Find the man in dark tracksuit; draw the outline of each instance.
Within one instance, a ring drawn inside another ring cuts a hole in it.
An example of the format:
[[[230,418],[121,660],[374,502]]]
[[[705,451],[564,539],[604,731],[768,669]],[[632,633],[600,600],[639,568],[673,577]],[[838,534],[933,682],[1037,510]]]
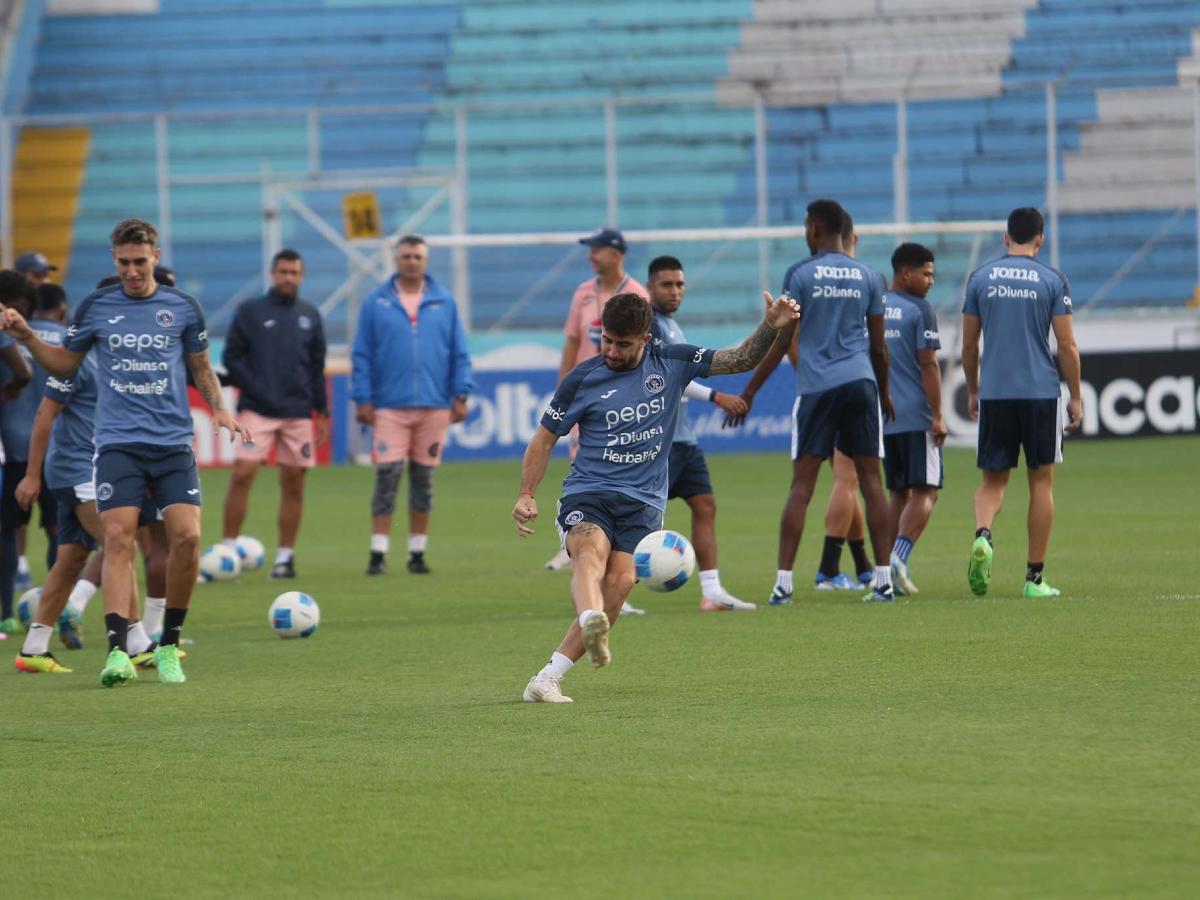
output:
[[[245,301],[239,306],[226,339],[223,361],[231,383],[240,389],[239,418],[253,434],[254,445],[239,445],[224,508],[224,543],[233,548],[246,515],[249,493],[259,467],[275,448],[280,473],[279,543],[271,578],[295,578],[294,546],[301,519],[305,471],[315,464],[316,449],[329,438],[329,424],[324,370],[326,346],[319,310],[297,297],[304,272],[300,255],[293,250],[282,250],[272,259],[272,288],[262,297]]]

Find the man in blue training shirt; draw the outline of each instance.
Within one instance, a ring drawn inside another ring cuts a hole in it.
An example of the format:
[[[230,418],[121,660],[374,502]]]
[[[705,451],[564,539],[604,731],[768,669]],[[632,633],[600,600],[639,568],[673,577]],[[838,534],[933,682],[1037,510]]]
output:
[[[908,561],[914,545],[924,531],[943,483],[942,446],[948,433],[941,413],[941,373],[936,354],[941,345],[935,313],[925,298],[934,283],[934,253],[920,244],[903,243],[892,253],[893,287],[884,297],[886,336],[889,352],[889,382],[896,417],[884,426],[884,470],[891,503],[891,533],[895,536],[890,561],[896,593],[912,595],[918,592],[908,573]]]
[[[991,526],[1001,507],[1010,473],[1024,448],[1029,487],[1027,574],[1023,592],[1026,597],[1052,597],[1061,593],[1042,580],[1053,516],[1053,481],[1055,464],[1062,461],[1062,433],[1078,430],[1083,418],[1080,358],[1072,327],[1070,287],[1065,275],[1035,259],[1043,243],[1044,222],[1038,210],[1026,207],[1013,210],[1008,219],[1005,241],[1008,254],[977,269],[968,281],[963,309],[963,362],[970,416],[979,422],[977,461],[983,478],[974,500],[976,532],[968,568],[968,583],[978,597],[987,593],[992,568],[993,550]],[[1054,330],[1060,365],[1070,395],[1065,410],[1070,421],[1064,426],[1059,376],[1049,344],[1049,331]],[[981,335],[986,336],[981,369],[979,347]]]
[[[167,570],[167,603],[161,640],[154,654],[160,682],[183,683],[178,644],[197,574],[200,527],[200,483],[192,447],[193,427],[187,400],[185,367],[192,373],[197,389],[213,409],[213,427],[250,441],[250,435],[224,407],[219,383],[209,361],[207,333],[200,305],[189,294],[157,284],[152,273],[159,258],[156,229],[145,221],[133,219],[120,222],[111,233],[112,255],[122,284],[95,292],[82,302],[60,348],[41,342],[20,314],[10,309],[0,315],[0,326],[23,344],[48,371],[59,378],[71,378],[89,351],[94,349],[101,374],[94,441],[96,445],[95,476],[97,503],[106,538],[102,580],[110,651],[99,680],[107,687],[137,678],[127,651],[128,599],[133,590],[135,536],[142,503],[149,489],[162,512],[170,547]]]
[[[781,328],[797,318],[796,304],[784,297],[774,300],[766,293],[767,313],[756,331],[737,348],[715,351],[686,344],[656,346],[651,343],[652,308],[637,294],[625,293],[609,298],[602,311],[601,353],[575,367],[560,384],[524,454],[520,492],[512,513],[519,535],[529,535],[539,511],[534,497],[557,440],[579,424],[579,449],[563,487],[557,518],[562,544],[572,559],[571,593],[577,616],[547,665],[531,679],[523,695],[526,702],[571,702],[561,692],[561,678],[585,652],[596,669],[611,662],[607,635],[635,581],[633,551],[644,536],[661,528],[669,484],[668,461],[684,387],[697,376],[729,374],[749,370],[765,355]]]
[[[698,445],[688,411],[688,399],[713,402],[728,415],[739,415],[745,412],[745,403],[737,396],[720,392],[693,380],[684,389],[668,463],[669,479],[668,500],[681,497],[691,510],[691,537],[699,568],[701,592],[700,609],[706,611],[750,611],[757,607],[731,595],[721,584],[717,564],[717,546],[715,525],[716,505],[711,479],[703,450]],[[647,286],[653,311],[651,330],[654,346],[658,348],[687,343],[682,330],[674,317],[682,302],[686,286],[682,263],[675,257],[659,256],[650,263]]]
[[[867,509],[867,524],[875,560],[867,602],[891,602],[894,598],[891,581],[889,509],[879,470],[879,459],[883,454],[882,419],[893,417],[888,388],[888,356],[883,324],[882,277],[846,253],[843,238],[846,212],[834,200],[816,200],[807,207],[806,238],[812,256],[791,266],[784,278],[784,289],[800,306],[797,341],[797,388],[792,439],[793,476],[790,492],[781,518],[777,574],[770,600],[772,606],[792,603],[794,563],[821,463],[837,450],[852,458]],[[785,341],[777,342],[753,375],[743,394],[753,396],[779,364],[793,337],[789,331]]]

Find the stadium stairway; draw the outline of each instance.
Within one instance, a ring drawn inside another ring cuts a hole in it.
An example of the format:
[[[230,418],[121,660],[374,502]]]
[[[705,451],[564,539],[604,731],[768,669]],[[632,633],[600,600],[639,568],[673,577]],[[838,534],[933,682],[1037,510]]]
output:
[[[58,279],[66,278],[74,231],[73,226],[79,202],[90,138],[88,128],[55,129],[27,128],[22,131],[16,149],[13,172],[13,244],[17,254],[37,249],[59,265]]]

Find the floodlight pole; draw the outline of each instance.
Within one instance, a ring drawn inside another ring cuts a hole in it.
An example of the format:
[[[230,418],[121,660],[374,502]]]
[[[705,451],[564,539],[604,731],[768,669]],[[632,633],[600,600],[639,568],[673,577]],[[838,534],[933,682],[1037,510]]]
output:
[[[614,100],[610,98],[604,102],[606,193],[606,225],[615,228],[619,227],[618,218],[618,160],[616,122],[616,106]]]
[[[1059,242],[1059,210],[1058,191],[1057,116],[1055,82],[1047,81],[1045,87],[1047,145],[1046,146],[1046,201],[1049,223],[1050,263],[1052,267],[1059,268],[1060,251]]]
[[[171,203],[168,120],[165,113],[159,113],[154,116],[155,136],[157,199],[159,244],[164,265],[173,265],[172,244]]]
[[[1194,142],[1193,152],[1194,156],[1194,183],[1196,215],[1197,265],[1196,285],[1193,299],[1200,302],[1200,75],[1193,82],[1193,108]]]
[[[907,100],[901,95],[896,102],[897,150],[893,160],[893,216],[895,221],[907,223],[910,219],[909,208]],[[897,235],[897,244],[905,240],[906,235]]]
[[[764,98],[761,91],[756,91],[754,101],[756,208],[756,224],[760,227],[766,227],[769,223],[769,191],[767,159],[767,124]],[[770,244],[761,238],[758,242],[758,255],[760,291],[770,290]]]
[[[469,145],[467,111],[463,103],[455,107],[455,179],[450,198],[451,232],[455,234],[467,234],[469,230]],[[451,251],[453,275],[453,290],[465,327],[470,330],[472,323],[472,306],[470,292],[469,263],[469,249],[464,246],[455,246]]]
[[[12,178],[12,169],[14,161],[13,144],[13,128],[9,118],[0,118],[0,266],[9,267],[13,262],[14,254],[12,229],[13,225],[12,205],[13,201]]]

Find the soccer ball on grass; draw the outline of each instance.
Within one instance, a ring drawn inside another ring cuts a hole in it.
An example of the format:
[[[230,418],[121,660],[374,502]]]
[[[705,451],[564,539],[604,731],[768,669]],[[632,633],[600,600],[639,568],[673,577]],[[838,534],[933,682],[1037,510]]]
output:
[[[237,577],[241,570],[241,564],[240,557],[236,550],[222,544],[217,544],[206,549],[200,557],[200,576],[203,581],[227,581]]]
[[[277,596],[269,608],[268,620],[273,630],[282,638],[308,638],[316,632],[320,619],[320,611],[318,605],[310,595],[296,591],[290,591]]]
[[[634,553],[635,570],[638,580],[652,591],[667,592],[676,590],[688,581],[695,569],[695,553],[691,543],[682,535],[672,530],[661,530],[650,533],[639,542]]]
[[[262,542],[256,538],[246,535],[242,535],[236,538],[236,550],[241,562],[242,571],[252,571],[261,568],[265,561],[265,548]]]
[[[42,587],[34,587],[24,592],[20,597],[17,604],[17,613],[19,621],[23,625],[29,625],[36,613],[37,607],[41,597],[42,591]]]

